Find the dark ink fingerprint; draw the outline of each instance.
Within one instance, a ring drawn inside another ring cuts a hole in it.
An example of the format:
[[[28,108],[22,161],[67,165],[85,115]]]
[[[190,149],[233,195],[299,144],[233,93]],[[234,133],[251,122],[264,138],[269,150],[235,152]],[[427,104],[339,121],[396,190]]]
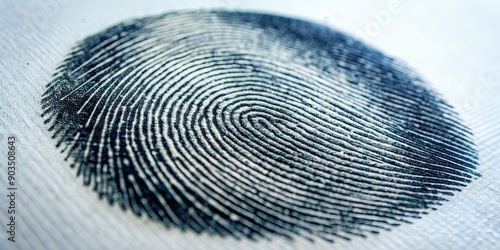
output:
[[[139,215],[145,215],[166,225],[224,236],[266,238],[276,235],[291,237],[301,235],[308,238],[319,237],[328,240],[363,236],[385,230],[426,213],[476,177],[477,156],[469,132],[449,105],[415,73],[397,61],[348,36],[317,24],[262,13],[214,12],[179,12],[125,22],[86,39],[77,45],[58,68],[43,97],[43,116],[60,148],[87,185],[91,185],[101,197]]]

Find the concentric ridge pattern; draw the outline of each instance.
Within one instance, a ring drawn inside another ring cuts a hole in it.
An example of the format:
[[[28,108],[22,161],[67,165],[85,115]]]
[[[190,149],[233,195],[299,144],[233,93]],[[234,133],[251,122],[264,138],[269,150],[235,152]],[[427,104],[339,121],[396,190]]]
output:
[[[332,240],[375,233],[420,216],[444,201],[445,197],[462,188],[476,176],[477,157],[467,128],[463,126],[452,108],[416,74],[397,61],[343,34],[316,24],[278,16],[250,13],[203,11],[173,13],[125,22],[86,39],[77,45],[58,68],[43,97],[43,116],[60,148],[87,185],[91,185],[101,197],[139,215],[144,214],[155,220],[184,229],[235,237],[268,238],[273,235],[315,237]]]

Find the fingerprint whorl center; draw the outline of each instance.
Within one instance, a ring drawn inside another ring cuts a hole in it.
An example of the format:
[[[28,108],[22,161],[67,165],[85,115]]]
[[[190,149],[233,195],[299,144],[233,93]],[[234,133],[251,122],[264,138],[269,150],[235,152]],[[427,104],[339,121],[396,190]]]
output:
[[[386,230],[426,213],[476,177],[477,156],[467,128],[463,126],[452,108],[415,73],[399,62],[346,35],[316,24],[289,18],[253,13],[204,11],[198,12],[179,12],[125,22],[90,37],[79,43],[59,66],[42,99],[43,115],[59,147],[87,185],[91,185],[101,197],[139,215],[143,214],[168,226],[233,237],[268,238],[272,235],[318,237],[331,241]]]

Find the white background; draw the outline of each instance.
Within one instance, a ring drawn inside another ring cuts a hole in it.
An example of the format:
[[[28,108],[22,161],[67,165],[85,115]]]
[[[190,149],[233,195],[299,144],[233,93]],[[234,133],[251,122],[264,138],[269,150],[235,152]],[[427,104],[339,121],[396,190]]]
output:
[[[2,0],[0,4],[0,183],[0,249],[265,249],[477,249],[500,249],[500,200],[499,196],[500,128],[500,1],[399,1],[399,11],[393,12],[387,7],[390,0],[365,3],[353,3],[349,1],[255,1],[245,0],[169,1],[92,1],[62,0],[12,1]],[[41,119],[40,98],[55,69],[72,46],[82,39],[127,19],[157,14],[173,10],[212,8],[262,11],[300,18],[324,24],[356,36],[365,34],[368,43],[390,55],[401,59],[422,74],[461,114],[466,124],[471,127],[480,155],[481,165],[478,170],[483,175],[430,214],[387,232],[347,241],[340,240],[333,245],[319,240],[314,243],[299,239],[288,241],[281,238],[255,242],[182,232],[176,228],[166,228],[145,218],[140,218],[98,199],[96,193],[82,185],[82,181],[64,160]],[[16,243],[8,242],[6,233],[7,203],[7,170],[7,138],[10,134],[16,136],[18,164],[16,176],[18,186]],[[377,13],[390,12],[390,20],[378,22]],[[362,31],[367,27],[373,28],[367,32]]]

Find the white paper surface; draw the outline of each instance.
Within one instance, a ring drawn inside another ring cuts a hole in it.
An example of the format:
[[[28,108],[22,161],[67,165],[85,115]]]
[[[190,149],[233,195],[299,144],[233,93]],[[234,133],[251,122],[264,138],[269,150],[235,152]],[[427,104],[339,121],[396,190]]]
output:
[[[367,41],[379,49],[406,62],[430,82],[460,113],[473,132],[481,163],[478,169],[482,176],[423,218],[367,238],[354,238],[350,241],[338,241],[334,245],[318,240],[314,243],[298,238],[294,241],[277,238],[271,241],[251,241],[201,235],[172,228],[167,229],[162,225],[109,205],[88,187],[84,187],[55,145],[41,119],[40,96],[59,62],[76,42],[124,20],[177,10],[217,8],[259,11],[297,17],[327,25],[353,35],[364,29],[369,23],[377,21],[373,14],[386,9],[389,1],[358,3],[346,1],[189,1],[110,1],[43,0],[39,1],[1,1],[0,6],[0,116],[0,142],[4,145],[10,135],[15,135],[18,142],[18,229],[15,244],[6,240],[7,197],[2,193],[0,215],[2,226],[0,249],[500,249],[500,185],[499,181],[500,145],[500,49],[499,45],[500,3],[492,1],[417,1],[400,1],[402,11],[392,15],[390,21]],[[7,174],[2,161],[1,188],[5,190]],[[0,150],[2,157],[6,156],[7,148],[2,146]]]

